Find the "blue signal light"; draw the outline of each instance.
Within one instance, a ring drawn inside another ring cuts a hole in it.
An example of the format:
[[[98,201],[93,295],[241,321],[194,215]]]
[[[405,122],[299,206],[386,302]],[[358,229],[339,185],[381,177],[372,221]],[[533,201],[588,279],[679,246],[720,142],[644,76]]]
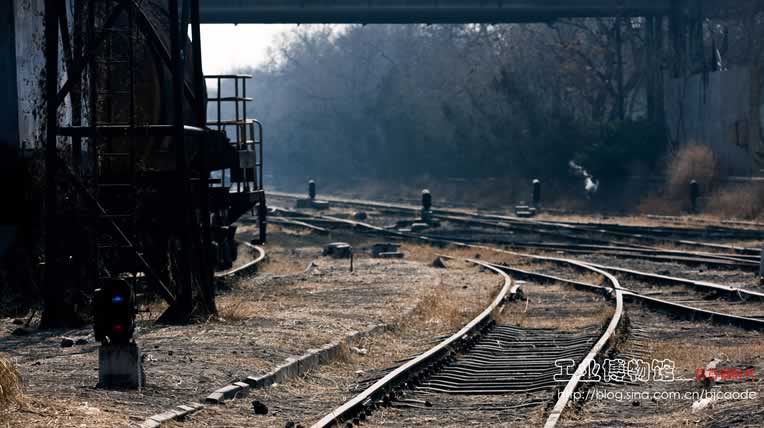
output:
[[[122,296],[118,295],[113,297],[112,297],[111,301],[113,302],[111,303],[121,303],[125,300],[124,299]]]

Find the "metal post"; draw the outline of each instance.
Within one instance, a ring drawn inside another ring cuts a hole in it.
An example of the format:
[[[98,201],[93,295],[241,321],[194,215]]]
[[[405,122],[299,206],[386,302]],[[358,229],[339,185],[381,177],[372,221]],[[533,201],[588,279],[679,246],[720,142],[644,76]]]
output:
[[[428,189],[423,189],[421,195],[421,202],[422,206],[421,213],[421,220],[426,223],[430,223],[432,219],[432,214],[431,210],[432,204],[432,195]]]
[[[421,196],[422,204],[422,208],[425,210],[430,210],[432,206],[432,198],[431,193],[428,189],[424,189],[422,192]]]
[[[209,191],[209,178],[208,147],[202,143],[200,148],[201,166],[200,170],[201,190],[201,218],[202,228],[201,271],[205,293],[205,300],[208,306],[208,310],[213,314],[217,313],[215,303],[214,271],[210,262],[211,246],[211,237]],[[193,42],[193,60],[195,103],[197,126],[203,129],[206,125],[206,106],[205,99],[206,91],[202,65],[199,5],[199,0],[191,0],[191,27]]]
[[[698,213],[698,199],[700,194],[699,185],[696,180],[691,180],[690,185],[690,195],[691,213]]]
[[[308,195],[311,200],[314,200],[316,197],[316,185],[314,180],[309,180],[308,185]]]
[[[178,206],[181,225],[180,237],[181,241],[179,251],[177,287],[178,287],[177,300],[179,321],[185,322],[192,312],[192,285],[191,262],[191,216],[189,192],[189,180],[187,167],[184,134],[183,102],[184,80],[184,69],[181,40],[182,35],[179,26],[178,0],[170,0],[169,4],[172,69],[173,111],[174,141],[176,152],[176,170],[179,202]]]
[[[538,207],[540,206],[541,198],[541,183],[539,179],[534,179],[532,183],[533,190],[532,193],[532,199],[534,207]]]
[[[764,244],[763,242],[761,249],[760,260],[759,277],[759,281],[760,285],[764,285]]]
[[[243,145],[242,149],[249,151],[249,146],[248,142],[250,136],[254,140],[254,134],[248,136],[247,113],[246,88],[246,78],[242,78],[242,132],[243,136],[242,137]],[[248,176],[249,168],[244,168],[242,172],[244,181],[244,192],[250,192],[249,181]]]
[[[9,145],[16,149],[19,143],[18,116],[18,105],[16,63],[14,11],[14,1],[0,3],[0,59],[0,91],[0,112],[3,118],[0,122],[0,145]]]
[[[41,322],[41,327],[46,328],[55,327],[62,324],[62,307],[63,303],[62,289],[57,282],[58,253],[57,248],[58,242],[56,230],[57,200],[56,172],[57,168],[57,151],[56,146],[58,121],[57,120],[58,55],[58,0],[46,0],[45,7],[46,97],[47,105],[45,153],[46,188],[45,203],[45,277],[44,310]]]

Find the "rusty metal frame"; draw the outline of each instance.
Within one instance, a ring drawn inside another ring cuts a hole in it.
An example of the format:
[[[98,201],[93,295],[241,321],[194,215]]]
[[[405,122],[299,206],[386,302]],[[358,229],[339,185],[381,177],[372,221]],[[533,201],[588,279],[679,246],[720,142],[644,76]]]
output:
[[[186,126],[183,120],[183,104],[184,96],[192,102],[196,111],[204,112],[204,96],[195,97],[184,75],[183,57],[180,52],[186,36],[181,31],[178,12],[178,0],[169,0],[171,46],[169,50],[163,45],[156,30],[135,0],[117,0],[107,3],[112,7],[100,30],[96,33],[94,15],[95,0],[89,0],[87,21],[88,31],[83,54],[70,41],[65,6],[67,0],[45,0],[46,89],[47,107],[45,154],[46,178],[45,202],[46,245],[45,305],[50,319],[55,319],[62,309],[64,289],[58,285],[58,237],[56,231],[58,189],[57,176],[64,174],[87,202],[101,214],[106,212],[97,199],[80,179],[78,164],[72,170],[59,155],[57,147],[58,137],[71,137],[73,149],[78,149],[77,141],[83,137],[91,137],[93,156],[98,151],[98,137],[131,136],[167,136],[175,139],[176,161],[176,173],[179,191],[185,204],[190,204],[190,177],[184,149],[185,136],[205,134],[203,112],[197,126]],[[119,18],[128,12],[131,29],[135,20],[154,51],[171,70],[173,77],[173,124],[137,125],[133,117],[135,109],[131,107],[129,125],[99,126],[96,118],[97,76],[94,65],[98,51]],[[191,216],[192,208],[178,207],[185,217],[181,248],[181,272],[187,272],[189,277],[178,280],[178,296],[173,295],[120,227],[112,220],[111,225],[128,246],[135,248],[137,259],[156,290],[172,307],[179,305],[178,314],[182,317],[191,315]],[[62,126],[58,121],[58,109],[68,96],[74,97],[73,89],[81,85],[86,70],[90,77],[90,120],[87,127],[75,122],[72,126]],[[202,87],[199,0],[184,0],[184,22],[191,21],[193,35],[192,46],[195,55],[194,74],[197,86]],[[200,261],[204,275],[202,288],[206,298],[214,298],[212,268],[206,259]],[[62,42],[67,72],[67,79],[59,89],[59,46]],[[201,215],[202,230],[209,231],[209,216]],[[209,243],[208,239],[203,239],[201,254],[206,254]],[[206,155],[202,154],[202,162],[206,163]]]

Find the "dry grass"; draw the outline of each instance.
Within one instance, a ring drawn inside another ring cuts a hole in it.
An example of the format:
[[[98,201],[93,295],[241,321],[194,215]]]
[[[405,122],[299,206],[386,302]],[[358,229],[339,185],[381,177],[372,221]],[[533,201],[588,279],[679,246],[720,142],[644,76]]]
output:
[[[598,295],[588,292],[573,290],[569,285],[563,284],[535,285],[530,284],[525,287],[525,291],[528,297],[524,300],[517,301],[505,307],[497,318],[497,322],[527,328],[553,329],[563,331],[575,331],[592,327],[598,328],[607,325],[613,317],[614,307]]]
[[[706,210],[710,214],[717,215],[723,218],[736,218],[749,220],[760,218],[764,215],[764,184],[756,183],[729,185],[719,189],[710,195]]]
[[[230,301],[220,304],[218,310],[218,314],[220,318],[226,321],[243,321],[248,320],[254,317],[256,312],[253,308],[246,304],[247,302],[240,300],[236,300],[234,301]]]
[[[691,372],[700,367],[705,367],[708,362],[715,358],[725,361],[729,361],[741,364],[751,364],[757,359],[764,355],[764,342],[750,343],[745,346],[727,343],[721,344],[706,340],[694,342],[679,341],[659,342],[652,344],[654,358],[661,359],[668,359],[674,361],[677,368],[685,369]]]
[[[525,258],[499,253],[495,251],[489,251],[471,248],[462,248],[454,246],[441,247],[424,244],[402,243],[401,250],[406,253],[408,259],[419,262],[431,264],[438,256],[444,255],[460,259],[475,259],[489,261],[493,263],[504,263],[513,265],[526,262]],[[450,265],[449,268],[460,268],[457,264]],[[527,253],[532,254],[532,252]]]
[[[426,325],[439,324],[447,326],[449,328],[459,328],[465,324],[469,317],[451,293],[444,290],[433,289],[427,291],[422,297],[412,314],[413,320],[408,320],[409,324],[412,321]]]
[[[672,157],[667,166],[666,175],[666,191],[668,195],[676,197],[687,194],[689,182],[692,180],[697,180],[699,184],[706,186],[712,185],[717,175],[717,165],[713,152],[709,146],[701,144],[689,144],[678,149]]]
[[[666,181],[662,194],[658,195],[649,195],[641,201],[638,210],[642,213],[669,215],[676,215],[689,207],[689,183],[695,179],[701,187],[703,193],[707,193],[714,185],[717,178],[717,162],[710,147],[703,144],[689,144],[680,148],[675,152],[667,163],[665,173]]]
[[[13,362],[6,358],[0,356],[0,409],[3,409],[9,406],[20,403],[22,398],[21,387],[21,378]]]

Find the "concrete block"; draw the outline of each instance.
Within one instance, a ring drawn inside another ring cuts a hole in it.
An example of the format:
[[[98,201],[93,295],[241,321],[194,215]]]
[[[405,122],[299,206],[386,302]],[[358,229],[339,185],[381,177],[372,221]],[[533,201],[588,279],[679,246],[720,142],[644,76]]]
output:
[[[156,421],[154,422],[163,423],[174,419],[178,416],[172,411],[165,411],[165,412],[155,415],[151,416],[149,419]]]
[[[161,425],[161,423],[149,418],[138,425],[138,428],[159,428]]]
[[[403,252],[397,251],[393,251],[395,252],[384,252],[379,254],[380,259],[381,258],[390,259],[401,259],[405,256]]]
[[[218,404],[223,402],[224,401],[224,397],[222,393],[218,392],[213,392],[206,397],[205,401],[209,403]]]
[[[379,257],[380,253],[393,252],[397,252],[400,248],[400,244],[387,242],[388,243],[377,243],[372,246],[371,251],[373,257]]]
[[[137,389],[141,388],[144,382],[144,378],[141,353],[136,343],[128,344],[116,344],[102,345],[99,349],[99,387],[106,388],[116,388]]]
[[[295,358],[289,357],[284,364],[278,366],[272,371],[274,383],[282,383],[289,379],[298,376],[298,370]]]
[[[300,375],[305,373],[318,367],[320,361],[318,353],[312,353],[308,352],[299,359],[298,364],[298,368]]]
[[[323,210],[327,209],[331,206],[330,205],[328,201],[318,200],[313,200],[312,203],[311,208],[318,210]]]
[[[351,245],[343,242],[334,242],[326,245],[323,250],[322,254],[325,256],[329,256],[336,259],[350,258],[353,250]]]
[[[236,382],[232,385],[239,387],[239,391],[236,395],[236,397],[243,397],[249,394],[250,385],[248,383],[244,382]]]
[[[297,199],[295,204],[295,208],[300,209],[312,208],[311,207],[313,202],[314,201],[308,198],[299,198],[301,199]]]
[[[425,230],[429,228],[429,224],[421,222],[417,222],[412,224],[411,224],[410,228],[412,232],[417,232]]]
[[[320,364],[327,363],[335,359],[339,352],[339,348],[338,344],[334,343],[329,344],[324,346],[319,349],[319,360]]]
[[[242,382],[236,382],[238,383],[228,385],[217,390],[211,394],[205,400],[212,403],[220,403],[225,400],[233,399],[244,394],[248,393],[249,385]]]

